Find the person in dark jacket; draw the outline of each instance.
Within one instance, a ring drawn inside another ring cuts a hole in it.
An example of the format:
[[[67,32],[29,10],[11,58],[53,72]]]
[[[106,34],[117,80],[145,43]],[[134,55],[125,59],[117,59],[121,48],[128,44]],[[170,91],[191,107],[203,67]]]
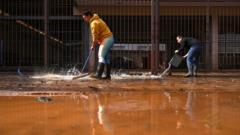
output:
[[[175,50],[175,54],[176,53],[183,51],[185,47],[186,48],[189,49],[187,54],[186,54],[182,57],[187,58],[186,63],[187,61],[188,73],[184,76],[186,77],[190,77],[195,76],[196,78],[197,74],[199,60],[199,56],[201,51],[201,46],[200,42],[196,39],[191,37],[184,37],[180,35],[179,34],[176,38],[177,42],[180,46],[181,47],[177,50]]]

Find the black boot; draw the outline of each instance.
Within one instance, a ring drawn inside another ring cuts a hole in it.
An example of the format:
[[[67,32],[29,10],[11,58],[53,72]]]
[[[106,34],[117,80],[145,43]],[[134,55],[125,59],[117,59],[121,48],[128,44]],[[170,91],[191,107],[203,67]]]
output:
[[[106,64],[106,76],[102,79],[111,79],[111,64]]]
[[[102,74],[104,70],[104,63],[98,63],[97,71],[98,72],[94,75],[90,77],[97,79],[102,79]]]

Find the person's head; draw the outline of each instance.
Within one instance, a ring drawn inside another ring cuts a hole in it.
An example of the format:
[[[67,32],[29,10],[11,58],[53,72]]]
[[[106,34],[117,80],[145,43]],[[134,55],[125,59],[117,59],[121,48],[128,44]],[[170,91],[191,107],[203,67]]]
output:
[[[176,37],[177,43],[180,43],[182,41],[183,37],[182,35],[177,35]]]
[[[90,11],[86,11],[82,13],[82,17],[85,22],[89,22],[92,17],[93,17],[93,13]]]

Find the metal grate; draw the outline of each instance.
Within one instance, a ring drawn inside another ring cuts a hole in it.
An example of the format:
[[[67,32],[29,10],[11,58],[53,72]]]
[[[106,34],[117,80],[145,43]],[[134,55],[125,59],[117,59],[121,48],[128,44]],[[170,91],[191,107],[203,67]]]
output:
[[[59,68],[63,67],[76,65],[80,65],[83,57],[81,51],[82,44],[81,37],[81,22],[79,17],[73,16],[72,4],[72,0],[53,0],[48,2],[48,15],[47,13],[48,21],[44,20],[44,0],[38,0],[34,1],[28,0],[11,0],[2,2],[0,10],[5,14],[1,14],[0,29],[2,33],[0,37],[1,60],[0,62],[2,69],[7,69],[21,66],[21,67],[30,69],[34,69],[35,66],[41,68],[45,66],[44,61],[48,60],[47,67],[55,67]],[[44,41],[44,34],[48,34],[47,49],[47,59],[45,58]],[[48,31],[43,30],[46,23],[48,26]],[[22,22],[27,25],[21,25],[23,24],[17,22]]]
[[[219,56],[219,68],[222,69],[239,69],[240,67],[240,15],[234,14],[235,15],[227,16],[219,16],[219,35],[218,39],[219,49],[218,48]],[[236,13],[240,11],[240,9],[235,9],[235,11]],[[229,10],[224,13],[228,13],[232,11],[230,11]]]

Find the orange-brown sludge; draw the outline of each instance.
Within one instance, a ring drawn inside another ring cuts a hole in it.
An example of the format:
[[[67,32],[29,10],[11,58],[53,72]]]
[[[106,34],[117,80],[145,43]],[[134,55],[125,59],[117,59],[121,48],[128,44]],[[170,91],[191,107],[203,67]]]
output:
[[[26,135],[30,134],[39,135],[73,135],[77,134],[88,135],[157,135],[161,134],[166,135],[174,135],[178,134],[191,135],[236,135],[240,133],[240,94],[239,87],[240,81],[239,77],[207,77],[203,76],[198,78],[187,79],[180,77],[168,77],[162,80],[133,80],[91,81],[76,81],[36,80],[32,79],[23,81],[13,75],[6,78],[2,77],[0,88],[2,92],[0,99],[0,131],[1,135],[13,135],[11,134]]]

